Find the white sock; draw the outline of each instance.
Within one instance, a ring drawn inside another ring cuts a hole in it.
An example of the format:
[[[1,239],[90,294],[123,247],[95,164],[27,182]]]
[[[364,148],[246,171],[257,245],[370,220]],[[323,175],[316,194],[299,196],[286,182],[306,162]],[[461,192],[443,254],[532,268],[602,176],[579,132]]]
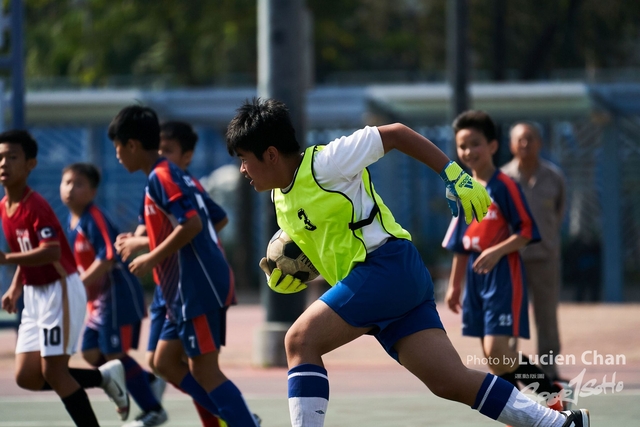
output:
[[[290,412],[290,416],[292,427],[323,427],[326,412],[328,405],[328,400],[323,398],[315,397],[293,397],[288,399]]]
[[[562,427],[567,418],[559,412],[548,408],[539,404],[514,388],[509,398],[507,403],[497,419],[501,423],[510,425],[514,427]]]
[[[328,406],[329,392],[329,385],[327,373],[323,367],[311,364],[303,364],[290,369],[288,373],[288,390],[290,415],[292,427],[323,427],[326,411]]]

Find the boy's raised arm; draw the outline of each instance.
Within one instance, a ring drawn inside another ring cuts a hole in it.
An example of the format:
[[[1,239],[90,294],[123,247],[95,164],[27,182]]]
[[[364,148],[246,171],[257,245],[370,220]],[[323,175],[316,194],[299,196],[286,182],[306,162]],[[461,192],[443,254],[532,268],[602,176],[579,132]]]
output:
[[[491,200],[485,188],[470,176],[455,162],[450,160],[447,155],[429,140],[403,124],[396,123],[377,127],[382,139],[385,154],[391,150],[396,149],[422,162],[438,173],[445,183],[447,201],[454,217],[457,217],[459,212],[458,203],[461,203],[465,214],[465,220],[467,224],[471,223],[474,215],[480,222],[487,213]]]

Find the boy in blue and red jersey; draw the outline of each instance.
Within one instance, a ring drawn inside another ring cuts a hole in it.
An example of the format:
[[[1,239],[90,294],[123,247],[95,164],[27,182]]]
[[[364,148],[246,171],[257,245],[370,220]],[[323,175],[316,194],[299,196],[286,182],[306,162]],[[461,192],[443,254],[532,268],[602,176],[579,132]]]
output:
[[[540,235],[521,189],[517,183],[494,166],[492,157],[498,148],[495,126],[491,118],[483,111],[467,111],[458,116],[453,123],[457,153],[462,163],[471,169],[474,179],[484,185],[492,200],[487,214],[482,222],[473,221],[468,225],[454,217],[443,241],[443,247],[454,252],[451,275],[444,303],[455,313],[462,309],[463,322],[462,333],[466,336],[480,337],[484,355],[494,362],[489,365],[490,371],[518,387],[517,381],[521,381],[546,397],[550,408],[562,411],[565,393],[561,393],[562,386],[553,383],[543,375],[543,371],[520,355],[510,341],[513,337],[529,339],[528,305],[523,266],[518,250],[526,245],[540,240]],[[466,275],[466,291],[461,305],[461,297]]]
[[[139,277],[153,270],[155,282],[160,285],[168,310],[162,336],[167,328],[174,328],[179,339],[160,340],[154,360],[158,372],[165,378],[189,394],[212,413],[220,415],[231,427],[252,426],[257,425],[237,387],[221,373],[218,363],[219,351],[225,340],[226,309],[234,300],[234,288],[230,269],[218,244],[217,236],[208,216],[206,205],[193,180],[177,166],[158,154],[160,129],[156,113],[149,108],[134,105],[122,109],[109,125],[109,137],[114,143],[117,158],[129,172],[142,171],[149,176],[145,192],[144,211],[145,225],[149,240],[149,253],[138,256],[129,265],[130,270]],[[181,362],[183,349],[189,359],[189,366]]]
[[[85,163],[74,163],[64,168],[60,186],[60,198],[70,211],[66,226],[68,238],[72,246],[77,267],[88,294],[88,310],[89,316],[82,340],[83,357],[90,364],[97,367],[110,360],[120,360],[125,368],[127,387],[143,413],[126,427],[144,427],[160,425],[167,420],[167,414],[152,392],[149,383],[149,376],[134,359],[127,354],[129,350],[138,346],[142,318],[146,316],[141,284],[117,255],[113,243],[117,235],[116,228],[99,207],[93,203],[100,180],[100,173],[93,165]]]
[[[85,317],[87,297],[83,284],[78,275],[73,255],[58,219],[45,199],[27,185],[27,178],[37,164],[38,144],[27,131],[11,130],[0,134],[0,179],[6,195],[0,202],[1,225],[12,253],[0,253],[0,264],[18,265],[11,285],[2,298],[2,308],[11,313],[17,312],[17,300],[23,295],[24,303],[16,346],[16,382],[20,387],[35,391],[55,390],[76,425],[86,427],[99,426],[84,388],[102,387],[117,406],[122,420],[126,419],[129,409],[129,401],[125,385],[124,370],[120,361],[115,360],[95,369],[68,368],[69,359],[75,350]]]
[[[159,153],[191,176],[197,189],[204,201],[216,234],[228,223],[227,213],[218,204],[214,202],[196,178],[189,174],[187,169],[191,162],[199,136],[188,123],[177,121],[163,122],[161,126]],[[147,363],[154,372],[156,371],[154,361],[155,353],[165,321],[167,312],[166,303],[162,295],[161,286],[156,286],[151,304],[149,308],[151,320],[149,330],[149,337],[146,358]],[[137,252],[148,250],[148,239],[144,219],[144,199],[139,216],[139,225],[134,233],[124,233],[118,236],[116,243],[116,249],[123,258],[127,259]],[[208,411],[194,400],[195,405],[203,427],[224,427],[224,422]],[[162,395],[166,383],[157,376],[152,383],[158,397]],[[178,339],[177,335],[168,337],[167,332],[175,333],[175,330],[168,329],[162,339]]]

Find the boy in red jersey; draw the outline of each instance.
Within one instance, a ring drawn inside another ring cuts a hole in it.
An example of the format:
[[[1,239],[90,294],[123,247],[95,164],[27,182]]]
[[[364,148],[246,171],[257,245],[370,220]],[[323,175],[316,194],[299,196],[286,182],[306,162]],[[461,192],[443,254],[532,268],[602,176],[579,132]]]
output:
[[[0,134],[0,179],[6,195],[0,203],[3,231],[12,253],[0,253],[0,264],[17,264],[16,272],[10,287],[2,298],[2,308],[11,313],[15,312],[18,299],[24,292],[24,305],[16,346],[16,382],[20,387],[34,391],[53,390],[58,394],[76,425],[86,427],[99,425],[84,388],[102,387],[116,404],[123,420],[127,417],[129,404],[122,365],[119,361],[110,362],[99,369],[70,369],[68,365],[70,356],[74,351],[83,325],[86,307],[86,292],[77,272],[73,256],[60,224],[46,200],[27,185],[27,178],[37,164],[37,143],[26,131],[12,130]]]

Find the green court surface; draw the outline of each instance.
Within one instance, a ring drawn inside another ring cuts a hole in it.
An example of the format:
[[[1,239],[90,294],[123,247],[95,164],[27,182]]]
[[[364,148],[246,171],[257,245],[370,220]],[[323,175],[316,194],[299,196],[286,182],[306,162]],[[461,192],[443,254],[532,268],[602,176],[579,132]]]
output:
[[[429,393],[422,395],[405,395],[337,396],[330,401],[325,427],[364,426],[404,427],[435,426],[459,427],[464,426],[495,426],[499,424],[462,405],[442,400]],[[54,395],[42,393],[17,397],[0,397],[0,427],[64,427],[73,425],[59,400]],[[637,426],[640,418],[640,390],[582,398],[581,405],[590,408],[592,426]],[[247,397],[247,401],[253,411],[262,417],[262,427],[284,427],[290,425],[286,398]],[[186,397],[174,395],[168,397],[164,402],[170,418],[164,425],[168,427],[195,427],[200,425],[192,403]],[[104,396],[91,396],[92,403],[102,426],[119,426],[123,424],[118,418],[111,403]],[[130,419],[136,415],[133,409]]]
[[[329,374],[331,395],[325,427],[365,426],[388,427],[446,426],[451,427],[500,425],[463,405],[438,398],[406,370],[387,356],[373,337],[366,336],[328,354],[323,358]],[[632,427],[640,425],[640,350],[637,339],[640,322],[640,305],[562,305],[559,312],[564,356],[567,361],[559,370],[566,379],[580,380],[577,407],[590,409],[593,427]],[[263,419],[262,427],[286,427],[290,425],[287,398],[287,369],[283,367],[264,369],[252,365],[252,354],[255,334],[265,318],[263,308],[256,305],[239,305],[229,311],[227,344],[220,356],[220,364],[224,372],[242,391],[252,411]],[[18,389],[13,378],[15,331],[4,329],[0,331],[0,427],[52,427],[73,425],[60,400],[51,392],[34,393]],[[441,308],[440,314],[449,336],[462,361],[470,368],[486,371],[478,340],[460,336],[460,317]],[[165,394],[164,403],[169,415],[168,427],[200,426],[193,404],[187,396],[169,386]],[[123,425],[102,390],[88,390],[90,399],[102,426],[118,426]],[[519,343],[524,355],[534,354],[533,344],[531,340]],[[144,350],[131,353],[139,362],[144,365]],[[84,361],[76,354],[71,361],[72,366],[81,367]],[[146,323],[144,323],[142,343],[146,343]],[[131,412],[130,421],[138,412],[134,406]]]

